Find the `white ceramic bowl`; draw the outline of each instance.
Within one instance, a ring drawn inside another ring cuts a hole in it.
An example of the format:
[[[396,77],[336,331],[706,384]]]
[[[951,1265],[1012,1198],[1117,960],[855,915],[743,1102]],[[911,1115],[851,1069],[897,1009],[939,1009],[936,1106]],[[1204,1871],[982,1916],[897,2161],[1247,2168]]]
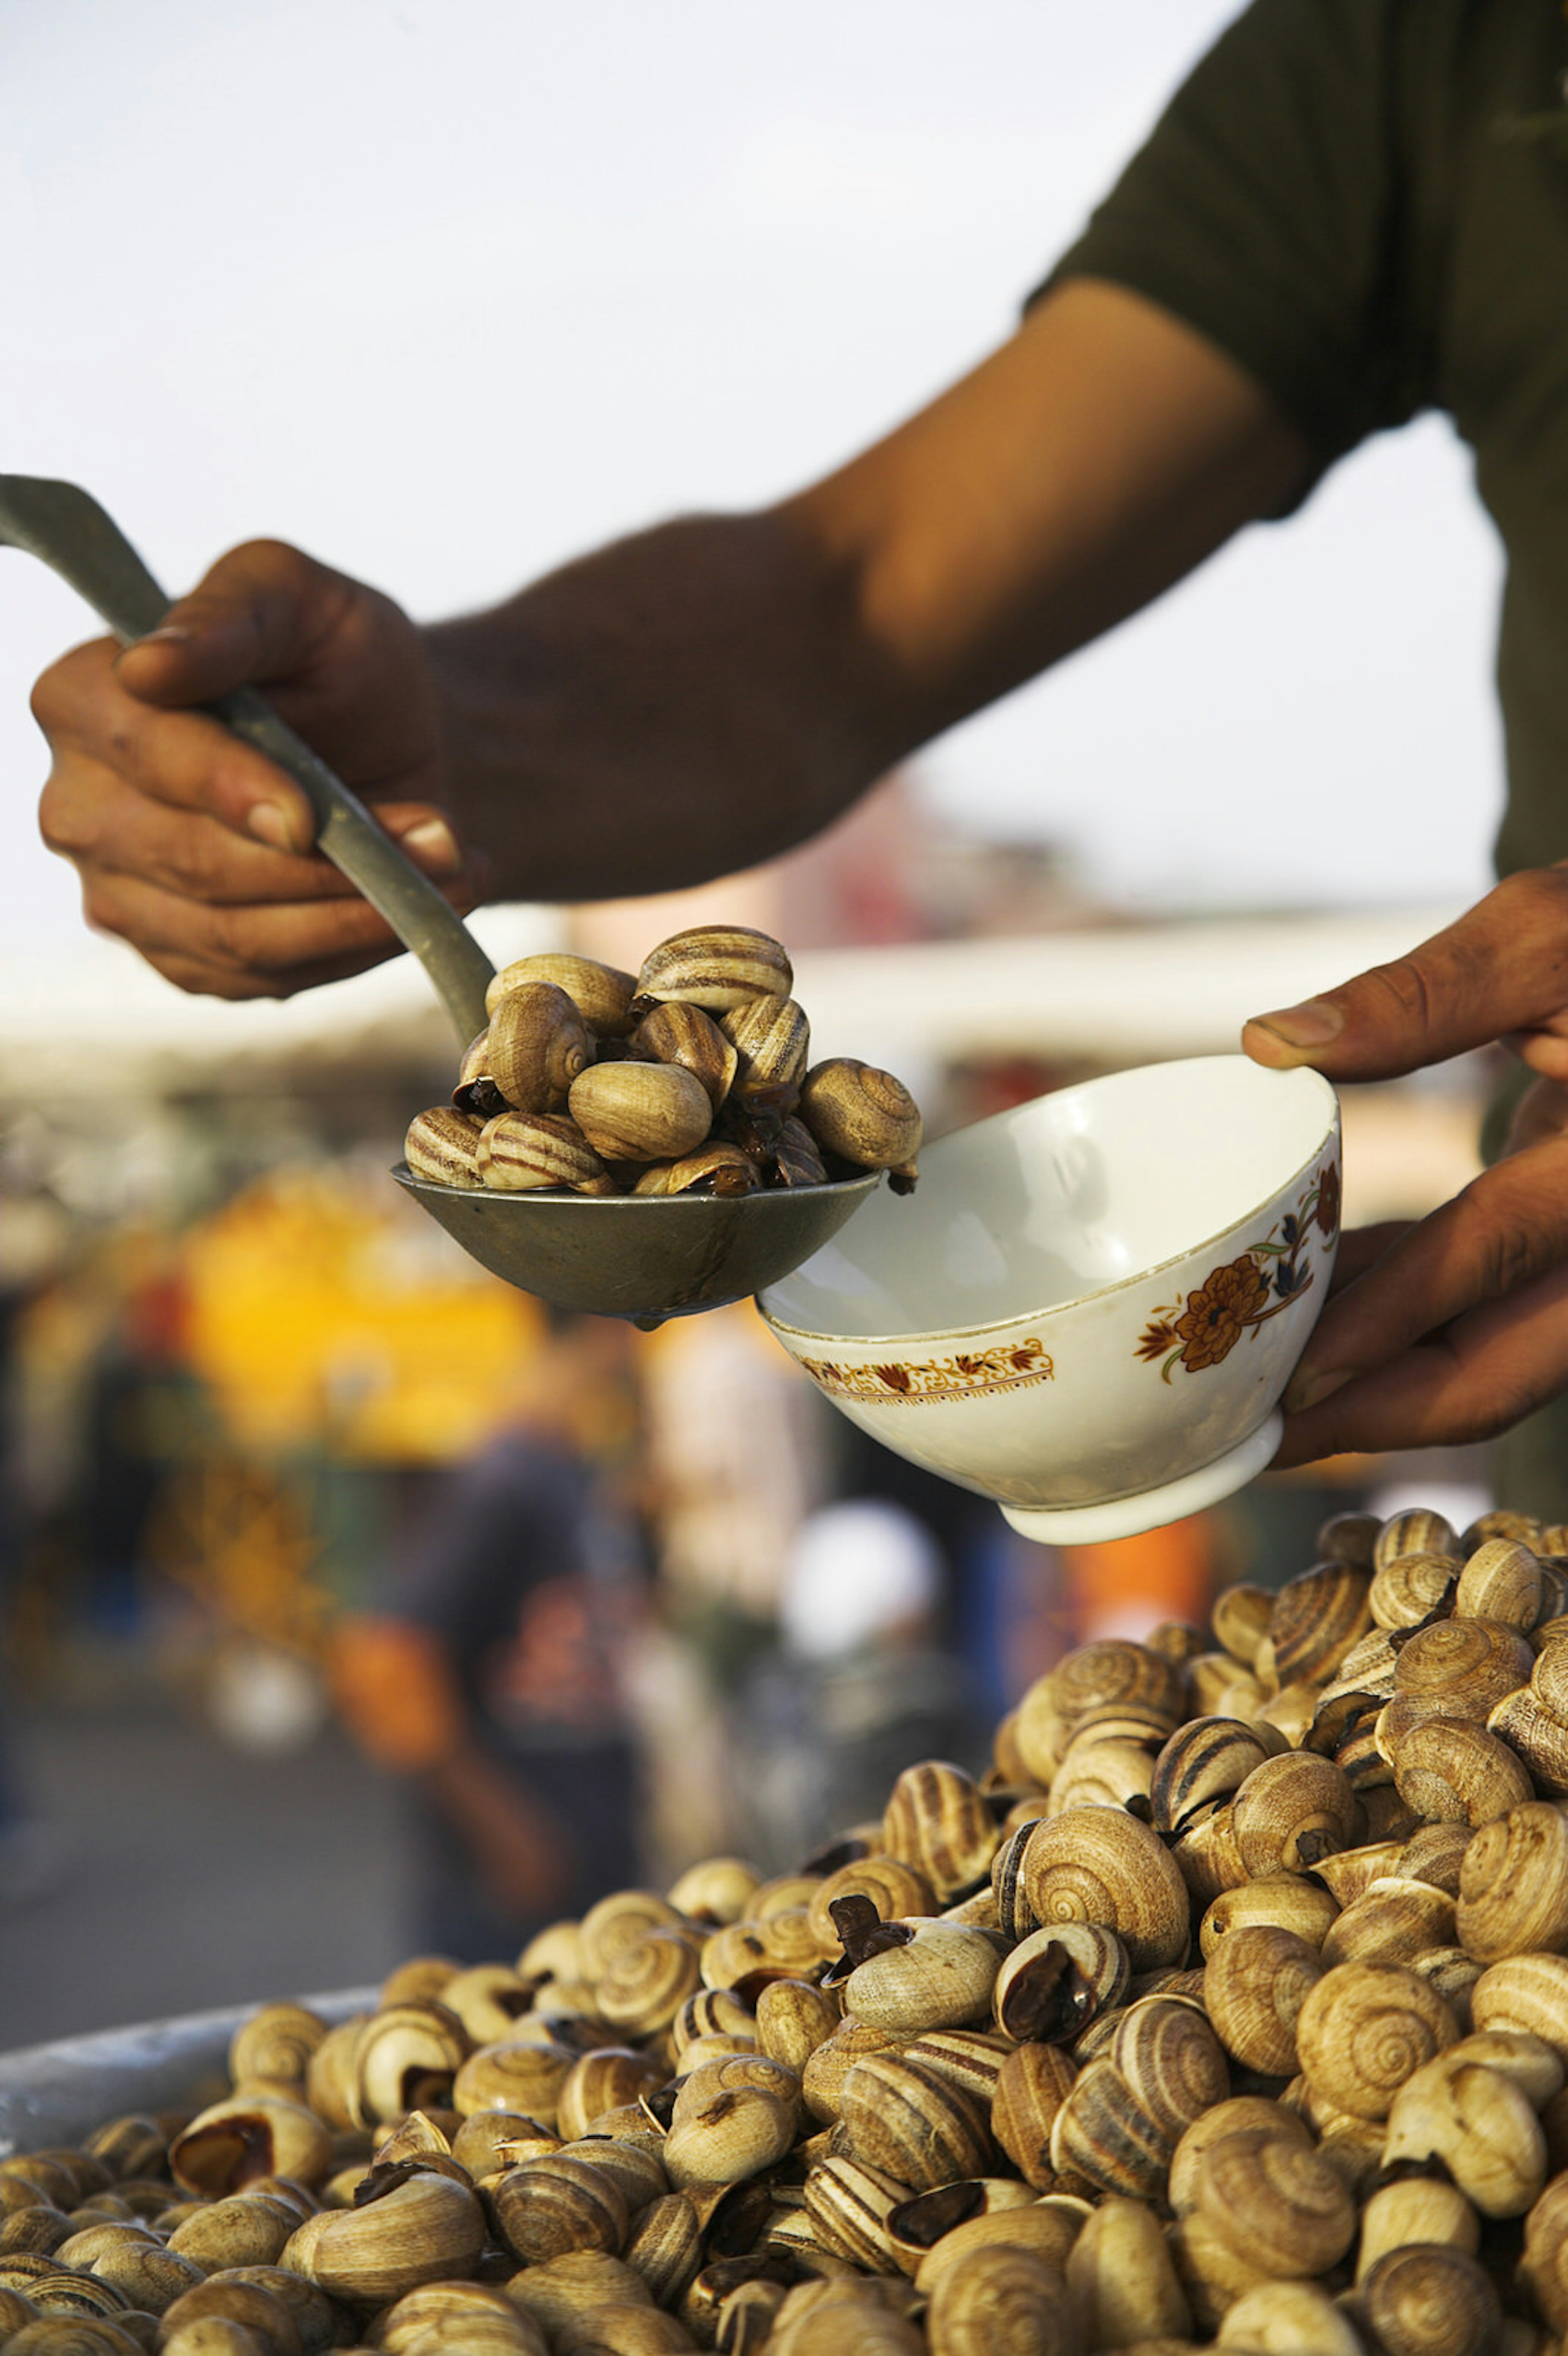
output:
[[[1339,1234],[1339,1108],[1332,1087],[1310,1069],[1274,1073],[1237,1055],[1155,1065],[1062,1090],[976,1124],[926,1149],[913,1196],[878,1192],[834,1241],[759,1299],[772,1330],[838,1408],[892,1451],[997,1501],[1015,1528],[1051,1543],[1087,1543],[1157,1526],[1232,1493],[1269,1462],[1279,1442],[1277,1403],[1325,1301]]]

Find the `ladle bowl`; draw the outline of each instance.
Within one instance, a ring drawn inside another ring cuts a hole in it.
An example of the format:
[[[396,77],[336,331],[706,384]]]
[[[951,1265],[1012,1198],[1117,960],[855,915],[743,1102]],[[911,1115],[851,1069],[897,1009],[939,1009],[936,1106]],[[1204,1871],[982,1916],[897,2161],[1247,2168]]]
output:
[[[740,1197],[589,1197],[545,1192],[494,1193],[446,1188],[415,1178],[403,1164],[391,1173],[464,1248],[502,1280],[566,1309],[630,1317],[645,1324],[729,1303],[778,1280],[826,1245],[875,1189],[880,1172],[813,1188],[759,1192]],[[485,1027],[492,962],[445,899],[375,821],[368,810],[253,689],[240,689],[208,708],[240,737],[262,752],[303,787],[317,821],[317,847],[350,879],[425,969],[464,1047]],[[0,540],[48,563],[127,644],[159,626],[172,603],[109,515],[77,485],[22,477],[0,477]]]

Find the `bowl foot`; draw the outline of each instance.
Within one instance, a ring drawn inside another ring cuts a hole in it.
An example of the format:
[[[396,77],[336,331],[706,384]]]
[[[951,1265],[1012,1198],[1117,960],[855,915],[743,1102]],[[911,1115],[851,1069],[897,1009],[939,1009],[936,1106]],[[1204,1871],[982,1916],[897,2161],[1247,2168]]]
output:
[[[1276,1410],[1242,1444],[1200,1469],[1155,1488],[1090,1505],[1042,1510],[1004,1505],[1000,1509],[1008,1524],[1025,1537],[1050,1545],[1067,1546],[1095,1544],[1143,1533],[1192,1515],[1237,1492],[1268,1466],[1278,1447],[1283,1430],[1283,1416]]]

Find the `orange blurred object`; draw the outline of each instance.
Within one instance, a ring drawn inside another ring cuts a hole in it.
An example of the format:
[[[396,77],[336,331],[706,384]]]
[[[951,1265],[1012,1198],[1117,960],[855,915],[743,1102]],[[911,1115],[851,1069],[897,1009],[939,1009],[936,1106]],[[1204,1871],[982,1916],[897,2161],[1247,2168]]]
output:
[[[1217,1582],[1220,1557],[1217,1526],[1211,1515],[1200,1514],[1146,1533],[1119,1540],[1062,1549],[1062,1563],[1073,1605],[1079,1643],[1114,1636],[1143,1637],[1152,1624],[1169,1619],[1205,1624]]]

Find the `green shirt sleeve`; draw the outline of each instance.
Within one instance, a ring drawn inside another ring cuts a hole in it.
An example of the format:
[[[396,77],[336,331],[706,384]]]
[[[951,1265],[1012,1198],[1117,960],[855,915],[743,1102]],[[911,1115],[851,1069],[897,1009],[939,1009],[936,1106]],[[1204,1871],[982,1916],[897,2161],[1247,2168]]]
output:
[[[1203,58],[1089,224],[1037,294],[1076,275],[1111,279],[1148,298],[1197,329],[1253,375],[1306,437],[1320,472],[1370,433],[1404,422],[1428,400],[1421,337],[1412,327],[1407,221],[1417,198],[1402,155],[1401,123],[1410,102],[1405,10],[1399,0],[1254,0]],[[1447,16],[1447,0],[1419,0],[1427,10]]]

